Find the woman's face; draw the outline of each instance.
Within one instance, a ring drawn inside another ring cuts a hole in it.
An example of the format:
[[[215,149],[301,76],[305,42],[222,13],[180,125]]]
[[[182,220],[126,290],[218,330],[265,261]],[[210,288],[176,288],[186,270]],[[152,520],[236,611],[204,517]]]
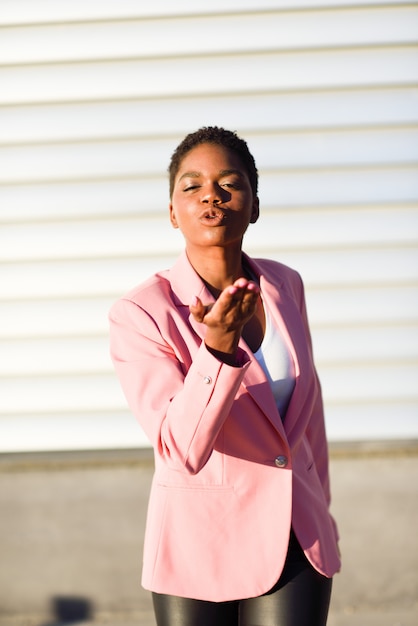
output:
[[[179,228],[186,240],[186,247],[228,246],[235,245],[241,246],[243,236],[249,224],[257,220],[259,213],[258,198],[253,195],[247,172],[238,155],[219,145],[205,143],[194,148],[183,158],[176,176],[170,207],[170,219],[174,228]]]

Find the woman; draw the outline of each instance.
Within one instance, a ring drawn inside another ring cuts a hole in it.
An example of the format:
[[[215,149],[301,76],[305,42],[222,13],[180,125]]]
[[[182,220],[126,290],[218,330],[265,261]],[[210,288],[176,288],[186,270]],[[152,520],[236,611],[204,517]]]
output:
[[[158,626],[254,625],[273,626],[322,626],[326,624],[333,576],[340,568],[336,527],[329,513],[328,457],[320,386],[314,366],[301,278],[294,270],[274,261],[252,259],[242,252],[242,241],[248,226],[259,218],[256,165],[245,141],[229,130],[209,126],[187,136],[175,150],[170,163],[170,218],[172,226],[182,232],[186,249],[171,269],[156,274],[115,303],[110,314],[111,352],[115,367],[130,406],[155,449],[155,472],[150,496],[144,549],[143,586],[151,591]]]

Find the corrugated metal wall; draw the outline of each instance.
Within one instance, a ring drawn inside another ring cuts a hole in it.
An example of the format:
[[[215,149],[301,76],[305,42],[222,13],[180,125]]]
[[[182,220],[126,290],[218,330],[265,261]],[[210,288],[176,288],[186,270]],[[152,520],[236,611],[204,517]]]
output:
[[[418,256],[417,252],[418,160],[418,2],[215,0],[204,4],[189,1],[77,0],[2,0],[0,6],[0,449],[8,451],[131,447],[146,442],[125,404],[108,357],[107,312],[112,301],[152,272],[170,264],[182,247],[181,237],[168,226],[166,169],[170,154],[184,134],[202,125],[219,124],[236,130],[247,139],[260,169],[262,218],[248,233],[246,248],[251,254],[276,258],[297,268],[304,276],[318,367],[323,383],[330,440],[418,437]]]

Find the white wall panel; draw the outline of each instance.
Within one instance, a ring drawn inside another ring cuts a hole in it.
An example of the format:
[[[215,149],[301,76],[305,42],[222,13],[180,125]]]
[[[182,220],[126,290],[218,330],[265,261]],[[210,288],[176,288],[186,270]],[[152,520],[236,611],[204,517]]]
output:
[[[0,64],[44,63],[92,60],[194,55],[228,54],[241,51],[258,53],[262,51],[371,45],[416,43],[416,25],[418,21],[418,6],[399,6],[395,7],[384,7],[313,11],[262,12],[250,14],[208,15],[178,19],[173,26],[172,18],[56,25],[31,27],[11,27],[3,32],[0,41]],[[251,37],[243,41],[242,32],[251,32]],[[216,33],[217,37],[201,36],[207,32]]]
[[[416,288],[418,280],[417,245],[408,246],[371,247],[366,246],[362,247],[346,248],[339,247],[327,249],[315,249],[314,245],[310,249],[286,250],[271,250],[269,256],[274,259],[286,263],[301,273],[308,288],[308,304],[311,289],[317,287],[323,288],[324,285],[332,285],[338,288],[355,285],[386,286],[390,287],[394,284],[412,284]]]
[[[65,0],[1,0],[0,7],[0,24],[20,24],[68,21],[100,20],[153,17],[158,15],[163,16],[172,16],[253,11],[263,11],[272,9],[289,10],[329,7],[338,8],[348,5],[347,0],[260,0],[256,3],[252,0],[213,0],[207,5],[197,3],[193,0],[177,0],[174,8],[172,0],[155,0],[151,3],[147,3],[136,0],[90,0],[86,2],[82,0],[72,0],[71,3]],[[349,6],[381,6],[397,4],[392,0],[349,0]],[[403,0],[402,5],[415,4],[415,0]]]
[[[370,47],[336,50],[313,50],[306,52],[272,52],[248,54],[156,58],[141,60],[51,64],[28,66],[0,66],[0,105],[15,104],[129,98],[174,97],[238,92],[249,93],[260,91],[370,87],[415,85],[418,81],[418,46],[407,45],[396,47]]]
[[[416,358],[416,347],[418,343],[418,324],[379,324],[375,321],[368,325],[354,325],[347,327],[341,324],[334,327],[322,328],[315,328],[315,351],[318,364],[321,368],[327,363],[335,364],[368,363],[387,361],[413,363]],[[417,314],[417,306],[414,310]]]
[[[416,399],[409,401],[404,398],[398,398],[391,403],[387,399],[383,402],[379,399],[374,399],[368,402],[351,402],[346,399],[339,404],[335,404],[329,399],[328,404],[328,423],[327,432],[330,440],[339,441],[352,441],[354,431],[358,440],[381,440],[393,440],[394,436],[393,425],[396,421],[396,438],[400,440],[418,439],[418,425],[416,405]]]
[[[115,257],[126,255],[134,256],[139,252],[143,255],[153,255],[157,246],[168,254],[175,254],[182,239],[181,231],[173,230],[166,214],[143,218],[51,222],[31,224],[4,225],[0,231],[0,260],[53,259],[81,259]],[[265,212],[259,222],[250,226],[247,235],[248,246],[260,253],[274,249],[282,250],[304,248],[328,248],[403,245],[414,245],[418,232],[418,209],[398,207],[396,213],[388,209],[371,208],[360,210],[309,210]]]
[[[166,256],[162,253],[154,256],[143,256],[139,250],[135,257],[95,259],[72,259],[67,261],[51,260],[38,262],[31,260],[14,263],[5,263],[0,265],[0,281],[2,292],[2,299],[7,301],[14,300],[29,300],[39,298],[73,298],[101,296],[110,294],[121,295],[131,286],[144,280],[151,274],[165,267],[170,267],[175,260],[175,256]],[[177,252],[181,251],[181,243],[179,239]]]
[[[109,373],[111,369],[108,352],[108,339],[106,334],[101,337],[82,337],[72,336],[68,338],[25,338],[21,340],[5,341],[0,341],[0,350],[3,358],[0,364],[0,376],[24,376],[28,375],[43,376],[54,376],[71,373],[92,374]]]
[[[67,337],[47,337],[0,340],[0,349],[2,356],[0,363],[0,376],[55,376],[71,374],[107,374],[113,372],[108,353],[108,334],[102,332],[101,336],[80,337],[76,335]],[[313,325],[315,333],[316,357],[318,364],[321,368],[329,364],[336,365],[370,363],[392,360],[396,362],[414,362],[418,337],[418,324],[379,324],[375,323],[367,325],[345,326],[341,324],[335,327],[317,328]]]
[[[375,284],[363,286],[337,286],[326,288],[310,288],[308,310],[311,323],[314,329],[321,327],[337,328],[342,324],[393,324],[414,323],[418,317],[418,290],[415,285],[404,285],[399,279],[396,284],[391,285],[387,283],[381,286]]]
[[[5,208],[0,213],[0,223],[15,222],[28,220],[32,222],[54,219],[59,216],[64,220],[68,218],[81,218],[113,216],[141,215],[146,216],[156,211],[161,213],[167,210],[169,193],[166,177],[143,178],[139,175],[135,177],[122,177],[114,180],[110,177],[97,180],[44,182],[31,184],[26,183],[0,186],[1,206]]]
[[[16,452],[16,446],[14,442],[19,441],[19,450],[30,452],[34,450],[55,451],[59,442],[59,450],[70,450],[113,449],[130,447],[134,448],[147,445],[147,439],[129,412],[126,410],[121,412],[112,411],[108,413],[80,412],[63,414],[17,415],[0,418],[0,427],[2,434],[2,452]],[[350,403],[346,401],[342,404],[335,404],[328,400],[328,438],[334,441],[351,441],[354,430],[359,440],[393,440],[393,422],[396,418],[397,436],[401,439],[418,438],[418,424],[416,418],[416,403],[400,399],[392,403],[387,401],[380,403],[376,400],[371,403]]]
[[[110,371],[106,374],[85,375],[81,371],[79,375],[43,376],[36,377],[23,375],[18,377],[3,377],[0,381],[0,392],[2,400],[2,413],[14,415],[26,414],[39,415],[48,413],[57,415],[75,412],[105,412],[122,409],[127,405],[113,373]],[[26,393],[21,393],[24,388]]]
[[[156,271],[170,266],[183,246],[181,235],[171,229],[167,216],[168,192],[166,170],[171,152],[185,133],[211,123],[233,128],[247,139],[260,171],[261,220],[248,230],[245,249],[256,256],[269,256],[297,268],[305,282],[315,350],[326,402],[328,434],[334,440],[418,437],[417,363],[418,293],[418,6],[416,2],[317,0],[215,0],[206,6],[186,1],[157,0],[149,5],[135,0],[53,0],[1,0],[0,5],[0,385],[0,450],[7,451],[107,448],[146,445],[146,439],[129,412],[110,363],[107,338],[109,304],[118,296]]]
[[[4,225],[27,220],[31,222],[55,221],[58,216],[71,219],[110,218],[119,217],[122,221],[126,218],[142,216],[144,220],[157,215],[168,220],[168,184],[165,176],[119,178],[113,181],[110,177],[91,181],[58,182],[0,186],[1,203],[5,208],[0,218]],[[415,204],[418,199],[418,166],[414,164],[406,167],[401,165],[394,167],[351,167],[347,169],[330,167],[307,170],[298,168],[263,172],[260,181],[260,195],[262,210],[302,207],[328,207],[337,209],[342,205],[347,206],[388,205]],[[15,251],[21,256],[25,253],[25,248]]]
[[[62,413],[121,410],[127,405],[112,371],[107,374],[91,374],[53,376],[2,378],[0,382],[0,389],[3,413],[12,415],[53,413],[57,415]],[[414,386],[418,373],[418,364],[409,362],[383,363],[376,362],[335,365],[320,364],[321,378],[325,395],[330,401],[349,402],[354,398],[363,403],[372,399],[379,401],[416,401],[416,392]]]
[[[0,147],[0,183],[76,180],[125,176],[136,176],[140,170],[142,176],[163,174],[164,155],[170,155],[173,150],[173,140],[147,139],[88,143],[67,143],[24,146]],[[335,131],[270,133],[254,135],[247,132],[247,139],[256,155],[260,155],[256,162],[260,171],[302,168],[339,167],[382,165],[398,163],[415,165],[418,161],[418,127]]]
[[[110,295],[115,298],[146,278],[153,273],[171,266],[175,259],[175,255],[167,256],[163,254],[141,257],[140,251],[134,256],[100,259],[73,259],[65,261],[54,260],[41,262],[29,261],[13,263],[5,263],[0,266],[0,281],[2,288],[2,299],[7,301],[35,299],[101,297]],[[416,286],[418,282],[418,271],[416,246],[394,246],[370,249],[366,247],[321,249],[312,246],[308,249],[293,249],[279,250],[275,248],[269,251],[269,256],[293,267],[302,273],[305,282],[310,290],[327,286],[338,289],[355,286],[391,287],[395,284]],[[247,250],[256,257],[259,251],[248,245]],[[182,242],[178,238],[178,254],[182,248]]]
[[[409,125],[418,123],[418,87],[386,88],[326,91],[317,91],[244,94],[181,98],[91,102],[67,104],[6,106],[2,108],[0,119],[0,144],[40,143],[63,141],[81,141],[113,139],[156,138],[169,135],[179,139],[191,129],[210,124],[243,129],[247,132],[276,132],[282,130],[304,130],[336,128],[353,130],[357,126],[383,128],[387,125]],[[168,162],[169,155],[165,153],[161,157],[161,166]]]
[[[274,200],[277,206],[297,206],[304,205],[320,207],[343,204],[347,205],[384,204],[390,203],[394,204],[416,202],[418,187],[418,170],[417,165],[406,167],[400,165],[393,167],[352,167],[348,169],[329,167],[311,171],[306,171],[297,169],[281,172],[265,172],[260,184],[260,196],[264,203]]]
[[[320,332],[337,332],[344,326],[356,328],[361,325],[391,326],[396,325],[413,325],[418,317],[418,291],[414,285],[402,284],[394,285],[347,285],[340,287],[330,285],[326,287],[309,287],[308,313],[319,351],[322,341],[318,338]],[[28,300],[24,299],[1,302],[2,321],[0,329],[0,340],[23,340],[49,338],[54,340],[69,337],[83,338],[107,336],[108,328],[107,313],[113,301],[118,295],[120,288],[119,283],[112,294],[105,297],[69,297],[61,299]],[[411,340],[409,348],[414,349],[414,344]],[[138,280],[136,275],[133,280]]]
[[[378,402],[387,401],[392,403],[408,401],[416,401],[416,389],[414,385],[418,375],[418,363],[414,362],[386,362],[372,361],[368,363],[355,363],[339,366],[322,364],[320,368],[322,385],[325,395],[331,402],[336,400],[340,403],[349,402],[354,399],[358,402],[369,402],[373,399]]]
[[[114,296],[92,298],[92,297],[60,299],[48,299],[40,300],[28,299],[5,301],[1,302],[1,312],[0,341],[4,339],[15,340],[27,340],[33,338],[53,337],[54,340],[65,337],[85,337],[101,335],[107,335],[108,327],[107,313],[113,301]]]
[[[129,412],[125,410],[121,412],[110,410],[111,411],[87,412],[80,411],[63,413],[15,414],[0,418],[0,429],[2,433],[1,446],[2,452],[16,452],[16,441],[20,441],[17,449],[21,452],[68,450],[80,450],[138,448],[148,445],[146,437]]]

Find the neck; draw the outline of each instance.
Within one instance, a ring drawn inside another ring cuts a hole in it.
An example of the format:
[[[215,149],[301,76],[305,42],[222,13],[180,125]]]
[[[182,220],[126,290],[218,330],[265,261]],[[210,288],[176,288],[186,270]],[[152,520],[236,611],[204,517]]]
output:
[[[244,272],[242,266],[242,251],[240,247],[233,250],[220,247],[205,249],[203,253],[194,249],[186,248],[187,255],[190,262],[215,297],[224,289],[240,277],[244,276]]]

